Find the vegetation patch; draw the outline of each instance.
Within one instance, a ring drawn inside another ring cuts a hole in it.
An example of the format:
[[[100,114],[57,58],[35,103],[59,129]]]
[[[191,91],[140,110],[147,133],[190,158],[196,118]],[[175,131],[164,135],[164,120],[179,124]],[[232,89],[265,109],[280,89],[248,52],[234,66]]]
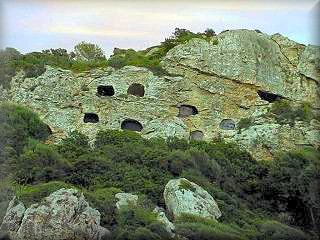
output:
[[[295,121],[303,121],[308,122],[313,118],[315,117],[312,111],[311,105],[309,103],[303,102],[294,106],[287,100],[280,100],[273,103],[271,109],[271,113],[275,114],[276,121],[280,124],[288,124],[292,126],[294,125]]]
[[[253,125],[254,123],[254,122],[253,118],[249,117],[250,118],[244,118],[239,121],[237,125],[240,132],[243,129],[247,129]]]
[[[196,189],[189,181],[182,179],[180,182],[179,187],[180,189],[188,191],[195,192],[196,190]]]
[[[318,149],[304,148],[279,155],[274,161],[256,161],[251,155],[234,144],[216,140],[211,142],[197,141],[188,141],[176,138],[163,139],[159,138],[145,139],[135,132],[110,130],[99,132],[94,147],[90,147],[87,137],[77,132],[72,133],[69,137],[57,145],[43,144],[46,137],[47,126],[40,120],[36,114],[21,106],[1,104],[0,127],[0,143],[2,148],[0,166],[2,178],[13,178],[18,197],[28,204],[38,202],[41,198],[62,187],[74,187],[82,190],[92,206],[98,209],[102,216],[102,225],[112,231],[112,239],[168,239],[164,226],[157,221],[152,211],[155,205],[164,207],[163,190],[169,180],[176,178],[185,178],[201,186],[214,197],[222,213],[219,223],[201,219],[185,218],[176,222],[178,233],[190,239],[254,239],[258,240],[289,239],[294,235],[299,239],[317,239],[305,233],[318,234],[320,224],[319,164],[320,154]],[[114,194],[121,191],[139,194],[138,208],[125,208],[120,211],[116,210]],[[182,188],[190,190],[192,186],[188,183],[182,183]],[[287,218],[277,218],[285,214]],[[275,220],[282,220],[281,224]],[[10,169],[9,173],[3,170]]]

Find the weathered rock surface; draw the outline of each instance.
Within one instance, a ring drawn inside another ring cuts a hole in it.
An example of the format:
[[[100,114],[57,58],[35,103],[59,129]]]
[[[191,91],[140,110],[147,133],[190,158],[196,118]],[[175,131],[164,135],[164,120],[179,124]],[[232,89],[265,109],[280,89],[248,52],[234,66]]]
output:
[[[315,80],[319,83],[320,81],[320,49],[318,46],[308,45],[305,49],[305,51],[301,54],[299,63],[298,68],[299,71],[305,76]]]
[[[132,205],[134,206],[137,205],[138,197],[138,195],[136,195],[129,193],[117,193],[115,196],[116,200],[117,198],[118,200],[116,203],[116,205],[117,209],[121,209],[121,207]]]
[[[211,140],[217,138],[225,138],[229,141],[239,142],[259,159],[272,157],[277,151],[295,149],[297,145],[289,141],[289,136],[303,132],[298,144],[319,147],[319,141],[310,142],[308,138],[319,134],[319,127],[311,127],[306,122],[304,127],[298,125],[290,128],[273,125],[273,137],[277,144],[269,144],[270,151],[263,148],[255,148],[256,134],[252,131],[239,133],[236,129],[221,128],[221,123],[226,120],[234,122],[236,128],[239,121],[244,118],[254,117],[256,125],[277,124],[273,119],[265,119],[264,115],[272,105],[259,95],[258,90],[268,95],[270,93],[287,99],[295,103],[308,102],[314,110],[319,109],[319,46],[304,46],[278,34],[270,36],[265,34],[247,30],[232,30],[217,35],[218,45],[201,39],[193,39],[170,50],[162,62],[163,67],[172,75],[158,77],[145,68],[127,66],[119,70],[110,68],[77,74],[64,70],[47,67],[47,71],[39,78],[24,78],[22,72],[12,79],[11,90],[0,97],[28,106],[40,114],[41,118],[49,125],[53,133],[50,141],[56,142],[65,137],[73,130],[77,130],[87,135],[93,140],[97,132],[104,129],[122,129],[124,120],[134,120],[141,125],[135,126],[145,138],[176,136],[182,138],[193,138],[195,131],[202,140]],[[143,85],[143,96],[132,95],[127,89],[135,83]],[[94,122],[84,122],[85,113],[96,114]],[[180,109],[185,106],[190,106],[191,115],[181,116]],[[99,85],[111,90],[104,96],[98,93]]]
[[[10,203],[6,215],[1,226],[1,230],[9,233],[10,237],[14,240],[25,240],[23,239],[38,240],[48,239],[55,240],[85,240],[87,239],[98,240],[109,234],[108,230],[100,226],[100,213],[96,210],[90,207],[81,193],[74,189],[61,189],[44,198],[39,204],[34,204],[27,208],[21,202],[17,202],[14,198]]]
[[[170,180],[166,185],[164,192],[164,196],[165,202],[167,209],[173,216],[175,218],[179,217],[182,214],[190,214],[199,216],[205,218],[214,219],[218,219],[222,215],[220,210],[217,204],[211,195],[205,190],[196,184],[184,178]]]
[[[165,213],[165,210],[159,207],[155,207],[154,211],[153,212],[157,214],[157,220],[164,225],[166,230],[170,235],[172,237],[176,236],[175,235],[174,232],[175,228],[174,224],[168,219]]]

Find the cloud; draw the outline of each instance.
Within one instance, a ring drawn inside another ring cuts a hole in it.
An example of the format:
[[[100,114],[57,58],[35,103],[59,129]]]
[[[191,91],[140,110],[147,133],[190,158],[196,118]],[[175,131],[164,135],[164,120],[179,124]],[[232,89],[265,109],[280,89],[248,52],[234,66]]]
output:
[[[53,33],[72,34],[98,36],[115,37],[119,37],[126,38],[124,37],[135,38],[141,38],[150,36],[150,32],[138,31],[140,32],[132,31],[118,30],[112,29],[108,30],[104,29],[98,29],[82,27],[78,27],[58,26],[54,26],[50,28],[46,31]]]

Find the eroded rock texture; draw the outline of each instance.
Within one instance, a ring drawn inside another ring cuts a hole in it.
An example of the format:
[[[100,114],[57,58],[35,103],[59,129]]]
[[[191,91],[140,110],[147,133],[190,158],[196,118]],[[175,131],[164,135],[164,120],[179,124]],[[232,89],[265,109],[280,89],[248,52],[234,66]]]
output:
[[[211,195],[205,190],[201,187],[194,183],[184,178],[170,180],[166,185],[164,192],[164,197],[167,210],[171,213],[174,218],[181,216],[181,214],[190,214],[198,216],[205,218],[213,219],[217,219],[221,217],[221,212],[217,204]]]
[[[320,146],[319,124],[299,123],[294,126],[280,125],[271,117],[265,117],[272,103],[280,99],[286,99],[294,103],[309,102],[314,111],[319,110],[319,47],[301,45],[279,34],[271,36],[254,31],[244,30],[232,30],[217,35],[218,45],[201,39],[193,39],[170,50],[162,61],[163,68],[168,71],[170,76],[157,77],[145,68],[127,66],[117,71],[111,68],[76,74],[69,71],[47,67],[47,71],[39,78],[23,78],[23,73],[18,74],[13,80],[11,90],[1,97],[28,106],[40,114],[41,118],[50,126],[53,132],[51,141],[57,142],[71,131],[77,130],[87,135],[93,140],[98,130],[107,129],[120,129],[126,127],[125,120],[135,122],[137,127],[131,129],[140,132],[146,138],[175,136],[190,139],[194,139],[194,132],[203,133],[195,139],[209,140],[219,138],[238,143],[249,151],[258,159],[272,158],[277,151],[290,150],[302,145]],[[250,117],[254,119],[252,126],[240,132],[236,129],[239,120]],[[226,119],[233,124],[227,126],[220,123]],[[85,117],[87,113],[94,114],[90,119]]]
[[[20,202],[14,199],[10,202],[6,215],[1,226],[1,230],[8,233],[13,240],[23,240],[27,239],[34,240],[41,240],[45,239],[52,240],[100,240],[103,236],[107,236],[109,232],[108,230],[100,226],[100,213],[96,210],[90,207],[81,193],[74,189],[60,189],[44,199],[37,204],[34,204],[27,208]]]

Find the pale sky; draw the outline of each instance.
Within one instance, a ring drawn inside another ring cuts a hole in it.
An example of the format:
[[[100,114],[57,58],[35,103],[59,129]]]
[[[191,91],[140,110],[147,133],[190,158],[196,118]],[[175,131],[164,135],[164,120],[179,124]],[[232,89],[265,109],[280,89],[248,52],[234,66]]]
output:
[[[88,1],[83,0],[0,0],[1,32],[1,47],[14,47],[23,52],[38,51],[51,48],[65,48],[72,51],[74,45],[81,41],[88,41],[97,44],[103,48],[107,55],[111,53],[114,47],[125,48],[143,49],[158,44],[171,34],[175,27],[186,28],[195,32],[203,31],[207,28],[212,28],[218,33],[226,29],[258,29],[269,34],[280,33],[298,42],[305,44],[319,44],[315,31],[318,18],[315,14],[314,7],[319,0],[216,0],[130,0],[92,0]]]

